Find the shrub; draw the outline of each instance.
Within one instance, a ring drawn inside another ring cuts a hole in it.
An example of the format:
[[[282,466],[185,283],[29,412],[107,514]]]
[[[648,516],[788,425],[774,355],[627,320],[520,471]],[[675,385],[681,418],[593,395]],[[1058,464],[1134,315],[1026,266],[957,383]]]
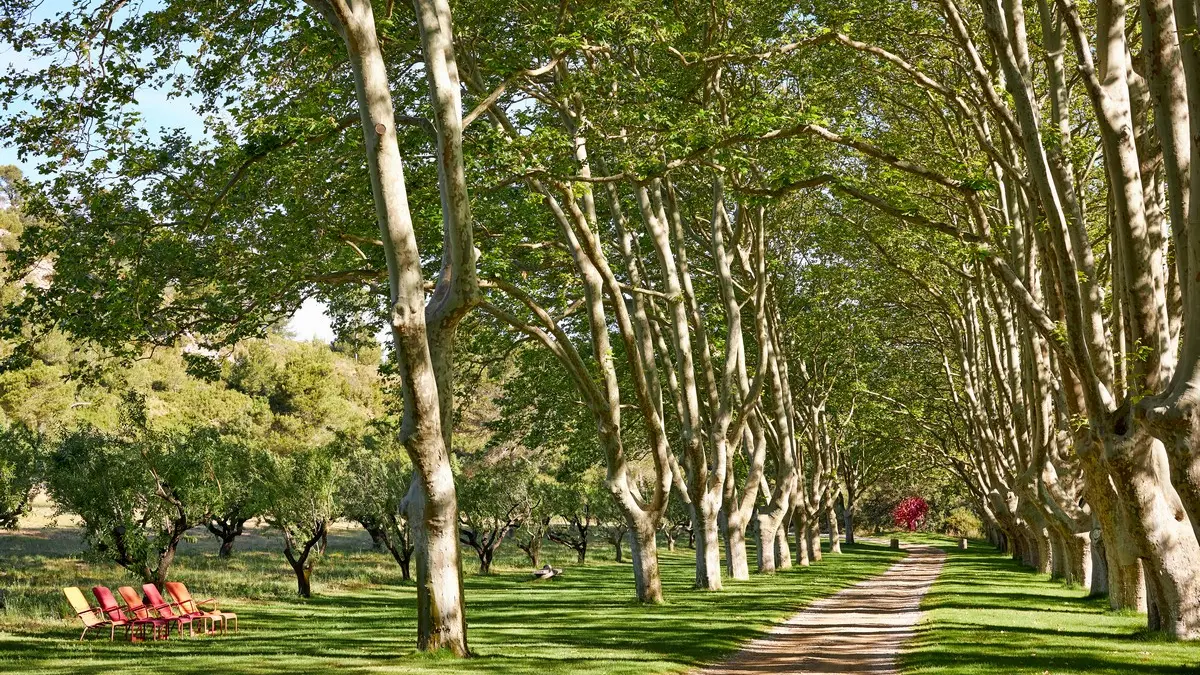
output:
[[[929,505],[924,499],[918,496],[913,496],[904,499],[894,508],[893,515],[896,525],[905,527],[909,531],[915,531],[917,527],[925,518],[929,510]]]
[[[982,530],[982,522],[973,511],[966,507],[960,506],[952,511],[944,520],[943,529],[947,534],[958,537],[973,538],[979,538]]]

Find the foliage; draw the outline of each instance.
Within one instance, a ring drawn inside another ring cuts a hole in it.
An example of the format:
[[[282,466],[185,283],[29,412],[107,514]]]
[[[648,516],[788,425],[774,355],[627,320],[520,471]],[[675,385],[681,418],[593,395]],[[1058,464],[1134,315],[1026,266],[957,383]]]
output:
[[[896,524],[903,526],[909,531],[915,531],[918,525],[923,522],[929,510],[928,502],[919,496],[910,496],[901,501],[893,510],[893,516]]]
[[[14,425],[6,429],[0,428],[0,528],[15,528],[19,520],[28,510],[43,479],[45,446],[44,440],[39,434],[22,425]]]
[[[287,455],[271,455],[266,458],[272,494],[265,516],[269,525],[284,536],[284,554],[296,575],[299,596],[306,597],[311,595],[312,573],[324,551],[328,530],[337,516],[336,492],[344,471],[344,460],[336,454],[332,446],[299,449]]]
[[[949,513],[941,525],[946,534],[967,538],[979,538],[983,530],[983,523],[973,511],[966,507],[958,507]]]
[[[221,462],[222,441],[219,433],[209,427],[185,431],[158,431],[128,419],[121,432],[105,432],[87,426],[68,433],[47,458],[46,483],[48,493],[61,511],[77,515],[84,524],[84,539],[95,553],[118,564],[145,581],[161,585],[165,581],[179,542],[190,527],[204,522],[216,499],[217,487],[211,479],[212,467]],[[130,408],[140,405],[134,398]]]

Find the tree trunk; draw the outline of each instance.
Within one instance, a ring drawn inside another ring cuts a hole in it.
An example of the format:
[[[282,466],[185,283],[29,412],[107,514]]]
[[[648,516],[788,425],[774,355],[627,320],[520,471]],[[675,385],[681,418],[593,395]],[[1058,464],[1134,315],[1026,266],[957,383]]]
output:
[[[827,510],[827,516],[829,533],[831,548],[831,553],[842,554],[841,545],[841,539],[838,526],[838,519],[836,513],[836,509],[832,501]]]
[[[462,567],[456,496],[449,465],[447,461],[444,468],[432,477],[435,497],[424,497],[420,479],[414,479],[419,498],[410,502],[409,520],[413,535],[418,607],[418,648],[424,651],[448,650],[458,656],[466,656],[466,625],[463,609]]]
[[[695,555],[696,572],[695,587],[706,590],[718,590],[722,588],[720,557],[720,544],[718,532],[718,509],[719,495],[703,494],[692,510],[695,515],[693,530],[696,538]]]
[[[367,529],[365,528],[370,537],[372,541],[372,549],[377,552],[381,552],[386,548],[380,530],[376,528]]]
[[[846,482],[846,492],[844,498],[844,502],[843,515],[846,544],[851,545],[855,544],[854,517],[854,512],[857,496],[854,482],[848,479]]]
[[[1158,591],[1157,601],[1162,630],[1177,639],[1200,639],[1200,567],[1195,564],[1200,558],[1200,548],[1187,515],[1167,477],[1169,473],[1165,449],[1159,440],[1149,435],[1146,429],[1132,419],[1127,410],[1121,408],[1115,415],[1115,433],[1104,435],[1106,457],[1119,493],[1125,497],[1122,504],[1134,535],[1147,544],[1144,560],[1149,565],[1143,576],[1152,576]],[[1126,578],[1121,584],[1131,583]]]
[[[1147,599],[1145,591],[1144,568],[1143,563],[1139,560],[1132,564],[1115,565],[1116,574],[1110,576],[1110,605],[1117,609],[1129,609],[1143,613],[1147,612]],[[1109,562],[1110,570],[1114,568],[1111,558]]]
[[[389,543],[387,548],[401,569],[403,581],[411,581],[411,575],[410,568],[411,562],[411,550],[406,550],[403,545],[398,547]]]
[[[726,558],[729,576],[736,580],[749,580],[748,560],[745,537],[747,522],[736,508],[727,520],[726,533]]]
[[[234,543],[237,537],[243,534],[245,520],[236,520],[226,519],[224,520],[212,519],[207,523],[207,529],[218,538],[221,542],[219,549],[219,558],[228,558],[232,555]]]
[[[806,528],[805,524],[807,519],[802,507],[796,507],[789,518],[794,534],[796,553],[796,565],[803,567],[808,567],[812,563],[810,556],[809,550],[806,544]]]
[[[305,598],[310,598],[312,594],[311,587],[311,578],[313,567],[309,560],[311,545],[307,545],[297,558],[294,553],[290,544],[285,549],[285,556],[293,570],[297,580],[297,587],[299,596]]]
[[[371,1],[363,0],[307,0],[339,31],[345,42],[354,80],[376,213],[388,269],[393,343],[404,408],[401,437],[415,469],[408,500],[417,564],[418,649],[429,651],[445,649],[461,657],[468,654],[462,587],[456,496],[447,448],[450,426],[442,422],[453,412],[441,404],[451,396],[453,328],[473,303],[476,284],[470,218],[462,176],[460,95],[453,55],[449,5],[443,0],[418,0],[415,4],[438,136],[438,167],[444,231],[443,273],[426,308],[421,256],[418,252],[397,139],[395,113],[385,61],[379,42]]]
[[[1067,573],[1068,583],[1090,590],[1093,584],[1092,580],[1094,575],[1091,535],[1090,531],[1076,534],[1064,541],[1064,551],[1069,562]]]
[[[311,598],[312,594],[311,589],[311,570],[302,564],[298,567],[294,567],[294,572],[297,578],[298,592],[299,596],[305,598]]]
[[[774,574],[777,568],[775,554],[776,548],[775,543],[778,527],[774,518],[760,513],[758,517],[757,538],[757,552],[758,572],[766,574]]]
[[[791,557],[791,553],[788,538],[788,528],[786,522],[777,529],[775,540],[775,548],[776,564],[779,569],[790,569],[793,565]]]
[[[631,523],[631,550],[637,595],[640,602],[651,604],[661,603],[663,599],[657,552],[656,529],[652,523],[639,524]]]
[[[154,583],[159,590],[163,592],[168,577],[168,573],[177,551],[178,544],[188,529],[186,522],[176,521],[171,535],[165,547],[161,552],[154,570],[144,570],[142,574],[145,583]]]
[[[821,561],[823,556],[821,546],[819,523],[818,518],[805,518],[805,542],[810,560],[815,563]]]
[[[1106,551],[1102,533],[1097,527],[1090,532],[1090,547],[1091,567],[1090,582],[1088,586],[1089,597],[1096,597],[1109,594],[1109,571]]]
[[[1050,545],[1051,561],[1051,578],[1063,580],[1069,583],[1071,581],[1069,572],[1070,562],[1067,558],[1066,544],[1061,536],[1053,530],[1048,530],[1047,537]]]

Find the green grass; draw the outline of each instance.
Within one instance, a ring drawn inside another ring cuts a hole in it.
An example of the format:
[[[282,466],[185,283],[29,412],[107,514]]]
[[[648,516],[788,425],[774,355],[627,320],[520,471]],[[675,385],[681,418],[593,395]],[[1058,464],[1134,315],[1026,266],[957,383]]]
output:
[[[981,542],[972,542],[969,550],[961,551],[943,538],[903,537],[922,543],[936,543],[948,552],[945,567],[921,606],[928,612],[916,638],[901,658],[905,675],[1059,675],[1078,672],[1099,675],[1169,675],[1200,672],[1200,644],[1174,642],[1146,634],[1144,616],[1111,612],[1105,599],[1085,598],[1085,590],[1067,587],[1023,567]]]
[[[388,557],[370,550],[360,533],[349,531],[336,535],[316,574],[315,597],[307,602],[294,597],[294,582],[275,541],[250,536],[232,561],[218,560],[207,536],[184,548],[171,576],[188,584],[196,595],[221,597],[222,608],[238,612],[243,630],[239,635],[132,644],[93,638],[77,642],[79,630],[58,589],[63,585],[126,584],[131,580],[113,566],[80,559],[78,541],[69,529],[0,535],[0,588],[7,588],[8,607],[0,615],[0,673],[87,673],[144,671],[191,673],[207,670],[232,673],[327,672],[334,669],[366,672],[617,673],[677,672],[720,659],[810,601],[882,572],[901,555],[878,545],[857,545],[814,566],[727,584],[724,591],[712,593],[692,589],[693,551],[661,552],[666,605],[643,607],[634,601],[630,565],[611,562],[611,551],[599,546],[585,567],[566,563],[574,552],[547,544],[554,563],[567,568],[563,578],[532,583],[515,547],[510,547],[493,575],[468,574],[466,581],[469,644],[476,657],[465,661],[415,653],[414,588],[399,581],[399,569]],[[473,556],[464,563],[473,570]]]

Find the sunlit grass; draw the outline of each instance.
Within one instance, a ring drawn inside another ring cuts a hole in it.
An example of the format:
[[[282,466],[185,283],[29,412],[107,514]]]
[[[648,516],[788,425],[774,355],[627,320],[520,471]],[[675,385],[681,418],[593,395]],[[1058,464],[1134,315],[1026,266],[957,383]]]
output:
[[[916,639],[902,657],[905,675],[1056,675],[1079,673],[1102,675],[1164,675],[1200,673],[1200,644],[1168,641],[1145,633],[1145,616],[1109,611],[1106,599],[1086,598],[1083,589],[1071,588],[1028,570],[985,544],[973,541],[969,550],[961,551],[943,538],[905,537],[912,540],[941,545],[948,554],[944,569],[921,606],[928,612]]]
[[[666,605],[647,607],[635,603],[630,565],[611,562],[612,551],[598,544],[585,566],[574,565],[574,552],[548,544],[546,554],[567,573],[551,582],[528,582],[528,563],[510,546],[490,576],[473,575],[474,560],[466,550],[469,641],[475,657],[465,662],[415,653],[414,588],[400,581],[399,569],[386,555],[370,551],[366,538],[351,530],[335,536],[317,574],[313,600],[294,598],[294,580],[274,541],[251,537],[232,560],[219,560],[207,538],[187,547],[171,576],[188,584],[196,595],[222,597],[223,607],[238,612],[244,630],[240,634],[134,645],[92,638],[78,643],[78,629],[58,590],[62,585],[126,584],[132,581],[111,565],[87,562],[77,556],[78,544],[69,532],[48,530],[46,540],[24,535],[0,535],[0,585],[9,589],[9,608],[0,614],[0,673],[130,672],[189,673],[204,670],[235,673],[326,672],[334,669],[370,672],[621,673],[675,672],[718,660],[808,602],[883,571],[901,555],[878,545],[847,546],[844,556],[829,555],[817,565],[726,584],[724,592],[694,591],[693,551],[662,552]]]

